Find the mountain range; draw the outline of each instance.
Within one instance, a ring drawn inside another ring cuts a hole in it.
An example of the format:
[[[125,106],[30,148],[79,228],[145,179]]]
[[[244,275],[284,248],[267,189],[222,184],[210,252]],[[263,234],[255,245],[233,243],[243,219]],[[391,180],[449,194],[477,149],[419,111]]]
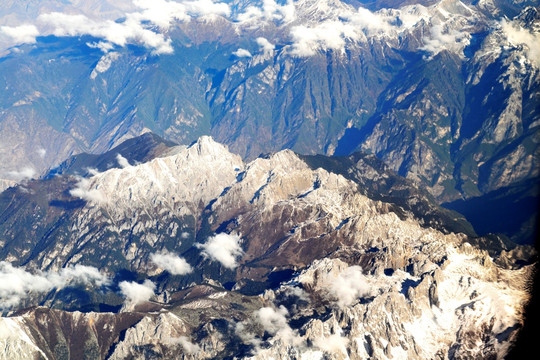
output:
[[[265,358],[337,357],[364,358],[488,357],[506,354],[523,323],[523,307],[529,297],[527,288],[533,272],[534,249],[506,242],[501,237],[476,237],[464,218],[437,205],[429,195],[388,169],[375,156],[358,153],[349,157],[299,156],[288,149],[247,163],[207,136],[188,146],[173,146],[152,134],[130,140],[102,156],[77,156],[64,163],[46,179],[31,181],[0,193],[1,283],[0,294],[6,317],[0,319],[5,332],[0,333],[5,358],[77,358],[82,350],[88,358],[126,358],[171,357],[181,353],[188,358],[225,358],[233,356]]]
[[[539,194],[540,124],[540,7],[536,0],[144,0],[66,1],[6,1],[0,4],[0,282],[0,359],[137,359],[160,358],[348,359],[503,358],[527,338],[534,308]]]

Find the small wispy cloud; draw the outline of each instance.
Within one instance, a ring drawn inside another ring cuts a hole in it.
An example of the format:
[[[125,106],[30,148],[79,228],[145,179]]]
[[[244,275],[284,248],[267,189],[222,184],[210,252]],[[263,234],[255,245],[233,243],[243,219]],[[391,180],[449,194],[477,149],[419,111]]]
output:
[[[174,275],[185,275],[192,272],[194,270],[188,262],[183,258],[178,256],[177,254],[166,251],[159,253],[155,253],[150,255],[150,259],[154,264],[163,269]]]
[[[35,177],[36,175],[36,171],[32,168],[27,166],[18,171],[11,171],[7,172],[7,175],[10,180],[19,181],[31,179]]]
[[[258,37],[256,40],[257,43],[260,47],[265,55],[271,54],[274,49],[275,49],[275,45],[269,42],[266,38],[262,37]]]
[[[195,354],[199,352],[200,352],[200,346],[197,344],[192,343],[188,337],[184,336],[181,336],[173,339],[173,342],[175,342],[181,345],[184,350],[187,354]]]
[[[120,154],[118,153],[116,157],[117,162],[120,167],[125,168],[132,166],[130,165],[128,160]]]
[[[42,159],[44,159],[46,155],[47,152],[46,149],[42,148],[40,148],[37,150],[38,156]]]
[[[261,356],[266,358],[263,354],[266,349],[262,346],[264,342],[253,330],[261,328],[273,338],[271,341],[280,341],[286,346],[292,346],[299,348],[306,349],[306,345],[305,341],[296,330],[292,329],[288,321],[289,314],[287,310],[284,306],[274,307],[276,306],[268,306],[258,309],[253,313],[253,317],[243,322],[238,322],[234,324],[234,329],[235,335],[239,337],[244,344],[252,346],[255,356]]]
[[[81,199],[95,203],[106,203],[106,198],[100,189],[94,188],[92,187],[92,183],[89,179],[85,178],[79,178],[78,182],[75,187],[69,191],[70,195],[76,197],[81,198]]]
[[[236,336],[237,336],[241,339],[243,343],[255,347],[256,351],[259,349],[261,344],[262,344],[262,340],[257,337],[255,333],[249,331],[245,323],[241,322],[237,322],[234,326],[234,331]]]
[[[239,235],[233,234],[221,233],[209,238],[205,244],[197,244],[198,248],[202,249],[201,253],[204,257],[209,258],[214,261],[219,261],[225,268],[233,269],[238,267],[237,258],[243,255],[243,251],[240,245],[241,239]]]
[[[252,57],[252,55],[248,50],[241,48],[232,53],[237,57]]]
[[[101,50],[103,53],[107,53],[111,51],[115,48],[113,44],[112,44],[108,42],[101,41],[97,42],[89,42],[85,44],[90,48],[93,48]]]

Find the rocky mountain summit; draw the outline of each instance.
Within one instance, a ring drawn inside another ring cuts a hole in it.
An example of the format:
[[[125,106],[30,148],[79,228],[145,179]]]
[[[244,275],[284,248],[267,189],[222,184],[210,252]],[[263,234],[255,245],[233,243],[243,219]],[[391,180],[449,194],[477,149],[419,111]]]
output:
[[[470,226],[459,214],[440,208],[430,196],[386,168],[372,156],[359,153],[349,157],[300,156],[287,149],[247,162],[207,136],[188,146],[174,146],[148,134],[104,155],[104,159],[83,156],[69,160],[45,179],[28,182],[0,193],[0,302],[5,316],[0,319],[0,341],[5,359],[53,359],[86,358],[91,359],[160,358],[349,359],[502,358],[508,352],[522,327],[533,267],[531,247],[514,245],[498,237],[476,237]]]

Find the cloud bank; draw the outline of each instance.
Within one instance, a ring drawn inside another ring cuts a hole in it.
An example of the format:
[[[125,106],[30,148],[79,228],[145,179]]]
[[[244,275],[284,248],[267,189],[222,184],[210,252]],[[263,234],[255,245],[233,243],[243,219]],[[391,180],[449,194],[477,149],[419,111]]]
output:
[[[192,272],[193,268],[187,262],[184,258],[180,257],[174,253],[170,253],[166,251],[149,255],[150,259],[154,264],[163,269],[174,275],[184,275]]]
[[[14,267],[10,262],[0,261],[0,308],[10,308],[18,305],[20,301],[28,297],[33,293],[46,293],[56,289],[61,289],[73,284],[89,284],[97,286],[101,286],[110,284],[110,279],[105,275],[99,272],[97,268],[81,265],[70,266],[63,268],[58,272],[38,272],[34,274],[27,271],[24,268]]]
[[[152,50],[153,55],[169,54],[173,53],[172,41],[161,32],[167,30],[175,21],[182,22],[188,21],[193,17],[216,15],[226,16],[230,14],[230,7],[224,3],[215,3],[210,0],[199,0],[180,2],[161,0],[134,0],[134,4],[142,11],[127,13],[123,21],[114,21],[110,20],[100,21],[95,21],[83,15],[71,15],[60,13],[54,13],[39,15],[38,20],[54,28],[53,34],[57,36],[72,36],[89,35],[102,39],[111,44],[123,47],[128,44],[137,44]]]
[[[357,11],[344,11],[337,17],[319,22],[315,25],[300,25],[292,27],[290,33],[292,41],[292,55],[302,57],[311,56],[315,54],[320,50],[344,50],[347,41],[366,41],[367,37],[392,31],[397,29],[392,23],[396,19],[392,16],[386,16],[385,14],[375,13],[360,7]]]
[[[239,235],[231,234],[221,233],[209,238],[205,244],[197,244],[197,247],[202,249],[201,253],[204,257],[209,258],[214,261],[219,261],[225,268],[233,269],[237,267],[237,257],[244,255],[240,245],[241,239]]]
[[[14,45],[25,43],[34,43],[38,35],[73,36],[89,35],[104,40],[97,43],[97,47],[105,52],[112,50],[116,46],[122,47],[131,44],[143,46],[151,50],[153,55],[169,54],[173,52],[172,41],[163,34],[176,22],[186,22],[195,17],[214,16],[229,16],[231,12],[228,4],[209,0],[197,0],[180,2],[163,0],[134,0],[133,3],[139,11],[126,13],[123,19],[116,21],[108,19],[94,19],[82,14],[55,12],[46,13],[38,16],[36,24],[26,24],[18,26],[4,26],[0,28],[0,33],[9,38]]]
[[[26,25],[0,28],[0,33],[16,42],[35,42],[35,37],[40,34],[39,29],[53,29],[45,31],[40,35],[53,34],[57,36],[73,36],[90,35],[101,40],[87,45],[100,49],[105,53],[130,44],[135,44],[148,48],[154,56],[174,53],[172,41],[166,34],[174,24],[187,22],[195,18],[222,16],[235,23],[239,32],[243,29],[257,29],[271,22],[285,31],[283,39],[288,47],[287,53],[293,56],[302,57],[312,56],[321,51],[333,50],[344,51],[348,43],[361,42],[391,34],[397,39],[399,34],[416,29],[423,34],[421,49],[435,55],[443,49],[460,52],[467,45],[469,34],[463,28],[479,21],[472,12],[456,10],[437,3],[427,8],[421,5],[405,6],[398,9],[383,9],[373,12],[362,7],[356,8],[340,2],[334,3],[312,4],[308,1],[288,1],[279,3],[274,0],[264,0],[254,5],[249,5],[233,15],[230,6],[224,2],[208,0],[176,1],[170,0],[133,0],[135,11],[127,12],[123,18],[117,21],[109,19],[94,19],[82,14],[70,14],[57,12],[39,15],[36,25]],[[537,47],[533,46],[535,38],[527,35],[526,31],[507,29],[511,39],[519,39],[531,49],[532,57],[536,58]],[[256,38],[257,42],[265,54],[269,54],[275,46],[265,38]],[[246,49],[239,49],[235,54],[240,57],[250,57]],[[109,58],[104,58],[101,66],[106,67]]]
[[[135,44],[140,45],[152,50],[152,53],[156,55],[165,54],[171,54],[173,50],[170,39],[166,39],[163,34],[155,32],[143,25],[139,16],[132,15],[127,17],[125,21],[120,23],[111,20],[101,21],[95,21],[83,15],[72,15],[55,12],[38,16],[38,20],[46,24],[54,27],[53,34],[60,37],[65,36],[77,36],[88,35],[102,39],[112,44],[122,47],[128,44]]]
[[[39,29],[34,25],[30,25],[27,24],[14,27],[4,26],[0,27],[0,33],[1,33],[10,38],[10,42],[15,44],[30,43],[36,43],[36,38],[39,34]]]

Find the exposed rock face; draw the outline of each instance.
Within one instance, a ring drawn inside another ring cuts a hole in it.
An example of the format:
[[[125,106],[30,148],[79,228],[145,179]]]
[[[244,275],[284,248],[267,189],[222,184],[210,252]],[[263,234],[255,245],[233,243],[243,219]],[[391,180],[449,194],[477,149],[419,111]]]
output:
[[[200,359],[236,357],[261,359],[330,358],[340,359],[395,358],[477,358],[504,357],[521,327],[532,265],[525,265],[530,255],[526,247],[507,248],[493,240],[445,231],[449,224],[434,211],[440,225],[437,229],[421,223],[411,207],[403,208],[392,202],[370,199],[369,180],[390,175],[367,165],[350,168],[354,176],[348,178],[320,167],[315,168],[289,149],[246,163],[210,138],[204,137],[191,146],[174,148],[143,164],[131,164],[127,158],[117,160],[122,166],[76,180],[66,174],[53,179],[27,183],[23,205],[16,200],[21,187],[2,193],[2,200],[11,200],[2,211],[14,214],[2,222],[3,259],[30,270],[49,270],[41,276],[49,276],[69,264],[95,266],[112,278],[110,286],[57,289],[44,293],[25,294],[20,306],[45,305],[68,309],[84,306],[96,310],[119,305],[120,294],[133,298],[122,286],[120,274],[129,271],[132,280],[153,281],[155,295],[125,305],[120,312],[69,312],[41,307],[22,311],[1,319],[0,327],[13,330],[0,332],[6,358],[39,358],[60,359],[77,357],[122,359],[154,357]],[[57,190],[46,192],[65,204],[44,220],[24,212],[25,206],[36,207],[46,186]],[[217,235],[238,240],[240,251],[232,252],[233,261],[225,261],[207,246]],[[193,269],[180,276],[153,256],[165,249],[184,258]],[[26,243],[10,230],[14,220],[30,224],[38,220],[48,229],[43,238],[34,230],[24,233]],[[397,180],[398,188],[389,187],[390,194],[407,185]],[[25,255],[15,262],[17,252]],[[429,204],[426,197],[417,200]]]

